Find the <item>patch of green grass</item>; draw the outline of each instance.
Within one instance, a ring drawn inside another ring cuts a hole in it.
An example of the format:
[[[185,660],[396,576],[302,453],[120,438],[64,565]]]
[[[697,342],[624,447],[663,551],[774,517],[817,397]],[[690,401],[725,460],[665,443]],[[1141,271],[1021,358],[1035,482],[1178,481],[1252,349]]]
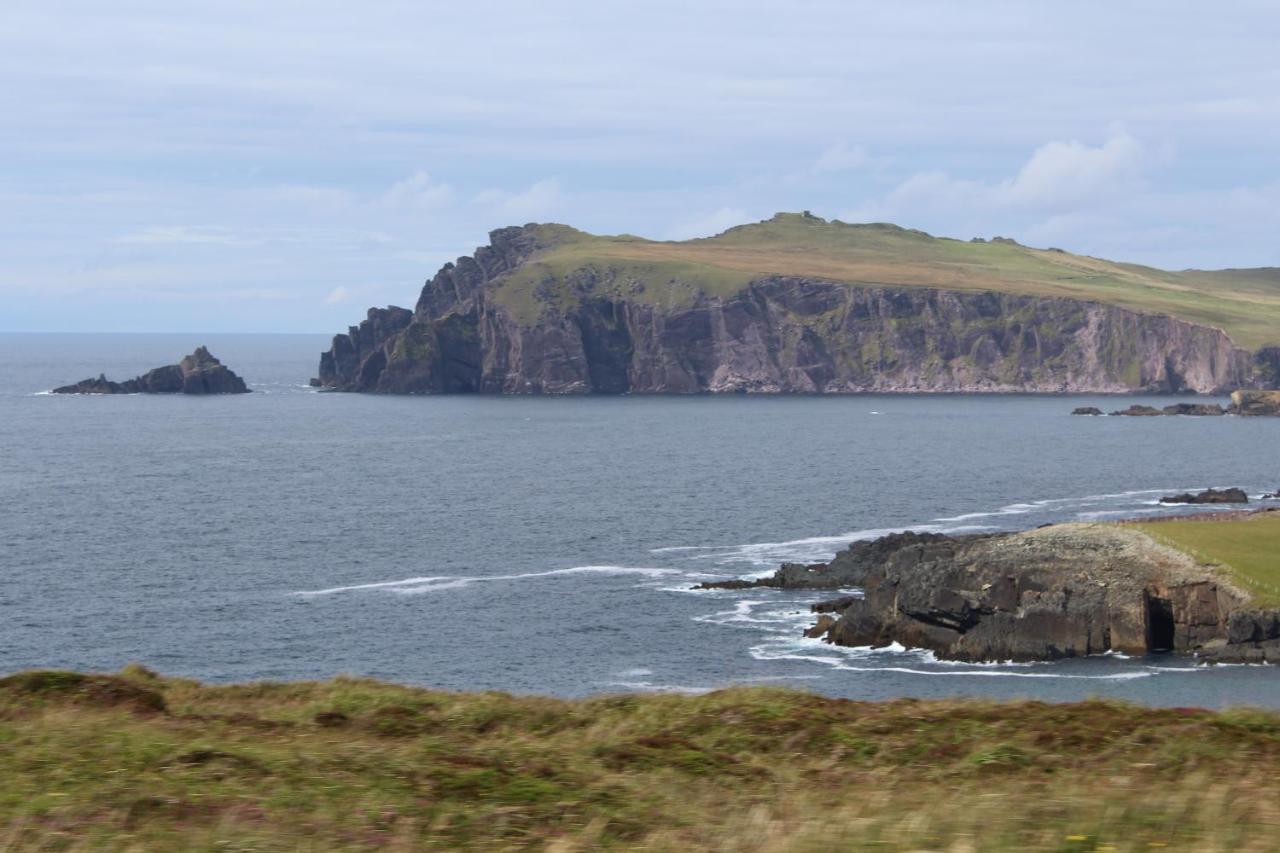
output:
[[[993,291],[1100,302],[1223,328],[1240,346],[1253,347],[1280,342],[1280,270],[1170,271],[1019,245],[1010,241],[972,242],[941,238],[887,224],[851,224],[798,214],[779,214],[768,221],[735,227],[715,237],[677,242],[647,240],[632,236],[594,236],[565,226],[539,225],[538,238],[544,249],[497,284],[496,297],[522,321],[532,321],[546,307],[570,308],[584,291],[674,307],[691,304],[698,294],[727,297],[741,291],[749,282],[770,275],[801,276],[865,286],[933,287],[967,291]]]
[[[1187,552],[1203,563],[1220,565],[1241,586],[1253,594],[1255,602],[1264,606],[1280,606],[1280,513],[1261,513],[1215,519],[1174,520],[1140,523],[1134,525],[1162,543]]]
[[[320,683],[207,686],[130,667],[118,677],[29,672],[0,682],[0,850],[237,850],[602,849],[798,851],[870,847],[907,850],[1146,849],[1153,845],[1211,850],[1268,849],[1280,824],[1280,805],[1262,780],[1280,770],[1280,715],[1259,711],[1158,710],[1098,701],[1066,705],[972,701],[855,703],[776,689],[731,689],[700,696],[609,696],[573,701],[490,693],[455,694],[343,677]],[[161,710],[114,700],[137,689],[161,698]]]

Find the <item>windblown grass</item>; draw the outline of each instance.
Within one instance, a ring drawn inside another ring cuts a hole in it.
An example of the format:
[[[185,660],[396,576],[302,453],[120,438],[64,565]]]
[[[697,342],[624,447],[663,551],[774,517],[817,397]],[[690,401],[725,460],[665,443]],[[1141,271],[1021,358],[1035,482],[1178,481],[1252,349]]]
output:
[[[1138,523],[1133,525],[1162,543],[1189,553],[1203,563],[1218,565],[1241,586],[1253,594],[1255,602],[1263,606],[1280,606],[1280,512],[1235,514],[1220,518],[1205,517]]]
[[[779,214],[767,221],[737,227],[715,237],[678,242],[653,241],[631,236],[595,236],[565,226],[541,225],[545,250],[497,284],[496,296],[521,319],[532,320],[545,304],[565,306],[575,298],[570,282],[589,279],[594,291],[674,307],[690,304],[698,293],[730,297],[752,280],[771,275],[804,276],[852,284],[1001,292],[1096,301],[1150,313],[1164,314],[1225,329],[1239,345],[1251,348],[1280,342],[1280,269],[1171,272],[1134,264],[1120,263],[1054,250],[1035,249],[1007,241],[973,242],[933,237],[923,232],[882,224],[856,225],[799,214]]]
[[[774,689],[732,689],[701,696],[617,696],[569,701],[491,693],[453,694],[342,677],[321,683],[213,685],[157,677],[136,666],[115,677],[25,673],[0,681],[0,850],[97,850],[596,849],[806,851],[838,849],[1041,850],[1271,850],[1280,826],[1280,803],[1267,781],[1280,769],[1280,715],[1253,711],[1156,710],[1103,702],[1061,705],[972,701],[857,703]]]

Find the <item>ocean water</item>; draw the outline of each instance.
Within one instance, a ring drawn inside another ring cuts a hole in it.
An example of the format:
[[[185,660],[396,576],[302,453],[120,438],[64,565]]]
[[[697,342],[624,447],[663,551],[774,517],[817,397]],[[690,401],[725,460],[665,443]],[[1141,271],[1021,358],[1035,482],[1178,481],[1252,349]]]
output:
[[[1135,400],[1112,397],[861,396],[832,398],[664,397],[587,398],[389,397],[316,393],[307,387],[325,336],[29,335],[0,335],[0,672],[40,666],[112,671],[135,660],[161,671],[215,681],[318,678],[350,673],[452,689],[496,689],[570,696],[632,690],[706,690],[741,683],[784,685],[856,699],[973,695],[1069,700],[1099,695],[1169,705],[1280,704],[1280,668],[1202,665],[1171,656],[1101,658],[1032,665],[957,665],[915,651],[839,649],[799,636],[816,595],[773,591],[691,591],[699,580],[767,574],[783,560],[823,560],[854,539],[902,529],[957,531],[1025,528],[1052,521],[1178,512],[1155,504],[1162,492],[1238,484],[1254,494],[1280,487],[1274,461],[1280,421],[1230,418],[1081,418],[1068,415],[1074,406],[1125,407]],[[119,379],[174,360],[203,343],[248,381],[255,394],[223,397],[60,397],[40,392],[101,372]]]

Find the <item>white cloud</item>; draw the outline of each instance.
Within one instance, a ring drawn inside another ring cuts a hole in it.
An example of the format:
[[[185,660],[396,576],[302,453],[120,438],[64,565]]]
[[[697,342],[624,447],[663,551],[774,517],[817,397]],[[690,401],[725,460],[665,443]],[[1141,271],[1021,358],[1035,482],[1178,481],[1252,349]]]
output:
[[[666,233],[666,240],[680,240],[712,236],[734,226],[743,224],[751,220],[745,210],[735,207],[721,207],[712,213],[682,222]]]
[[[816,174],[823,174],[848,171],[865,167],[872,163],[872,159],[864,147],[858,146],[850,146],[844,142],[829,147],[822,152],[812,166],[811,171]]]
[[[515,193],[494,189],[485,190],[476,196],[475,201],[480,206],[494,210],[507,219],[502,224],[520,224],[548,217],[560,208],[564,199],[558,179],[544,179],[533,184],[524,190]]]
[[[425,171],[417,171],[412,176],[396,183],[382,196],[382,203],[392,207],[409,207],[423,209],[432,209],[446,205],[454,199],[454,191],[450,185],[434,182]]]
[[[879,199],[874,199],[841,215],[842,219],[858,221],[891,219],[912,222],[915,217],[964,212],[971,218],[988,219],[1022,211],[1051,215],[1078,209],[1095,207],[1139,188],[1150,166],[1168,159],[1166,154],[1152,151],[1126,132],[1119,132],[1097,147],[1074,141],[1056,141],[1040,146],[1012,177],[994,183],[953,177],[944,171],[919,172],[907,178]]]
[[[1014,178],[996,187],[996,200],[1002,203],[1061,208],[1086,203],[1131,188],[1140,178],[1151,156],[1144,146],[1127,133],[1122,132],[1114,135],[1099,147],[1090,147],[1077,141],[1051,142],[1039,148]]]

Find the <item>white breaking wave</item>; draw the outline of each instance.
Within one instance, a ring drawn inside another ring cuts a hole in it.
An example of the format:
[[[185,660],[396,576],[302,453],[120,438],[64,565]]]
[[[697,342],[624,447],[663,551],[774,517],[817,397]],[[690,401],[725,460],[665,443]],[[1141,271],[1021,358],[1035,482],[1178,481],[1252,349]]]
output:
[[[381,590],[399,594],[417,594],[464,587],[476,583],[496,582],[579,574],[636,575],[655,577],[681,573],[673,569],[615,566],[581,566],[570,568],[496,576],[430,576],[409,578],[398,580],[341,586],[318,590],[301,591],[290,593],[296,596],[311,597],[370,590]]]

